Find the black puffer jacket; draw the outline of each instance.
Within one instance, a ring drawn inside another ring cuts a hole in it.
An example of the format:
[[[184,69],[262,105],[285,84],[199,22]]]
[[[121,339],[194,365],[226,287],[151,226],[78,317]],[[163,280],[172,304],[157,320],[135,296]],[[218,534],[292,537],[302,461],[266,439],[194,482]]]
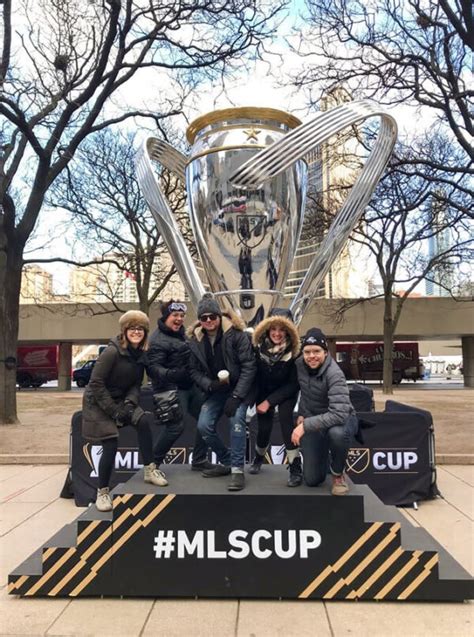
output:
[[[188,389],[193,385],[189,372],[190,347],[186,340],[184,326],[177,332],[168,328],[160,318],[157,328],[150,337],[149,348],[147,355],[147,372],[152,382],[154,391],[163,391],[171,389]]]
[[[254,382],[256,371],[256,360],[249,335],[243,331],[244,323],[236,316],[225,313],[222,317],[221,326],[223,331],[222,340],[222,351],[225,367],[230,373],[230,384],[233,394],[247,404],[252,404],[255,400],[255,389]],[[213,375],[207,364],[203,330],[198,321],[187,331],[191,338],[189,343],[191,351],[190,366],[191,377],[193,381],[204,393],[208,394],[213,379]]]
[[[118,336],[110,341],[108,346],[100,355],[94,367],[90,381],[83,394],[82,429],[84,438],[95,441],[118,436],[118,429],[114,416],[119,408],[127,401],[137,405],[144,371],[144,354],[135,360],[126,348],[121,347]]]
[[[333,359],[329,353],[323,364],[316,370],[311,370],[305,363],[302,357],[296,361],[298,379],[301,391],[298,413],[304,417],[304,431],[309,432],[344,424],[350,415],[355,415],[355,411],[350,401],[348,388],[344,374],[337,363]]]
[[[274,316],[263,320],[256,327],[252,339],[256,354],[257,364],[257,392],[256,403],[267,399],[271,406],[275,406],[297,394],[299,389],[296,372],[295,361],[300,351],[300,341],[297,329],[290,320],[281,316]],[[290,341],[289,350],[281,360],[271,362],[262,355],[262,347],[270,329],[277,326],[283,327],[287,333]]]

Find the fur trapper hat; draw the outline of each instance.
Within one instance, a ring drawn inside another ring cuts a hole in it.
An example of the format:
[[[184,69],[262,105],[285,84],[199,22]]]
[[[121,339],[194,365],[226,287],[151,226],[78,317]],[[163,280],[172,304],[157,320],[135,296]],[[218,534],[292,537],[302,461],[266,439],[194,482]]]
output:
[[[126,330],[131,327],[136,326],[143,327],[146,333],[148,334],[150,327],[149,319],[147,315],[140,311],[132,310],[128,311],[121,316],[119,320],[119,325],[121,334],[125,334]]]

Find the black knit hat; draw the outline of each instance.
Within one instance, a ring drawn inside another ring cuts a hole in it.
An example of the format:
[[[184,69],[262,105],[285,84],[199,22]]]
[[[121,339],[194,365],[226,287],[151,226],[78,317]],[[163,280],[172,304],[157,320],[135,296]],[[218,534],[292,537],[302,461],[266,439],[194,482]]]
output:
[[[176,301],[173,299],[161,303],[160,307],[161,313],[161,318],[164,322],[172,312],[180,312],[187,313],[187,307],[185,303],[180,301]]]
[[[302,348],[308,345],[316,345],[328,351],[328,346],[326,337],[322,331],[318,328],[310,328],[306,333],[302,341]]]
[[[202,315],[209,314],[217,314],[218,316],[222,316],[222,311],[216,299],[210,294],[206,292],[201,299],[198,304],[197,311],[197,316],[199,319]]]

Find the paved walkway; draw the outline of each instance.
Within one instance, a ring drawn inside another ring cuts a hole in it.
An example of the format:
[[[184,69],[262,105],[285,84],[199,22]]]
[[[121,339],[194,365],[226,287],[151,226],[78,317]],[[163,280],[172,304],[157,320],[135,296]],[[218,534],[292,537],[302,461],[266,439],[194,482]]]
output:
[[[474,633],[474,603],[380,603],[366,602],[168,600],[24,599],[6,595],[7,574],[63,526],[76,518],[82,510],[75,507],[72,500],[63,500],[58,497],[66,475],[66,465],[39,465],[35,466],[3,465],[0,469],[0,525],[1,547],[0,635],[97,636],[118,635],[135,636],[238,637],[340,637],[344,636],[397,637],[440,636],[471,637]],[[432,535],[470,572],[474,573],[473,529],[474,507],[474,466],[448,466],[439,467],[438,483],[444,498],[422,503],[418,510],[404,511],[413,524],[422,526]]]

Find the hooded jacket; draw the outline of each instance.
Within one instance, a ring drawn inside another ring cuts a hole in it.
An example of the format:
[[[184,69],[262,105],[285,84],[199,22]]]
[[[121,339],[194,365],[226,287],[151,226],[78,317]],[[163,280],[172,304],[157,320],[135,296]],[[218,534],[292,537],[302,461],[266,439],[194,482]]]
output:
[[[147,354],[147,372],[150,377],[155,392],[163,391],[171,389],[189,389],[193,383],[188,373],[188,379],[178,382],[173,381],[170,377],[175,372],[186,370],[189,368],[190,351],[188,342],[186,340],[184,326],[177,333],[166,326],[164,321],[159,319],[158,326],[149,339],[149,348]]]
[[[323,430],[338,425],[343,425],[351,415],[355,415],[355,411],[350,401],[349,392],[344,374],[339,366],[333,359],[329,353],[323,364],[317,370],[312,370],[305,364],[303,356],[296,361],[297,374],[301,392],[298,413],[304,417],[304,432]]]
[[[223,313],[221,320],[222,336],[221,345],[225,368],[229,371],[230,377],[229,381],[233,396],[240,398],[242,402],[253,404],[255,393],[254,382],[256,371],[256,360],[249,335],[243,331],[245,325],[238,316],[228,313]],[[198,321],[187,331],[190,338],[189,344],[191,352],[190,363],[190,370],[192,381],[207,395],[214,377],[207,363],[204,339],[204,331]]]
[[[257,366],[257,403],[267,400],[272,407],[292,397],[296,398],[299,388],[296,371],[295,361],[300,351],[300,338],[296,327],[292,321],[282,316],[272,316],[262,321],[256,326],[252,339],[256,354]],[[289,339],[289,350],[283,360],[272,363],[262,356],[261,349],[271,327],[281,326],[287,332]]]
[[[84,438],[95,441],[118,436],[118,428],[114,417],[117,411],[126,401],[138,406],[139,395],[144,371],[144,357],[143,353],[135,360],[127,349],[120,346],[120,337],[116,337],[110,341],[108,346],[100,355],[94,367],[90,381],[84,392],[83,398],[82,421],[82,431]]]

